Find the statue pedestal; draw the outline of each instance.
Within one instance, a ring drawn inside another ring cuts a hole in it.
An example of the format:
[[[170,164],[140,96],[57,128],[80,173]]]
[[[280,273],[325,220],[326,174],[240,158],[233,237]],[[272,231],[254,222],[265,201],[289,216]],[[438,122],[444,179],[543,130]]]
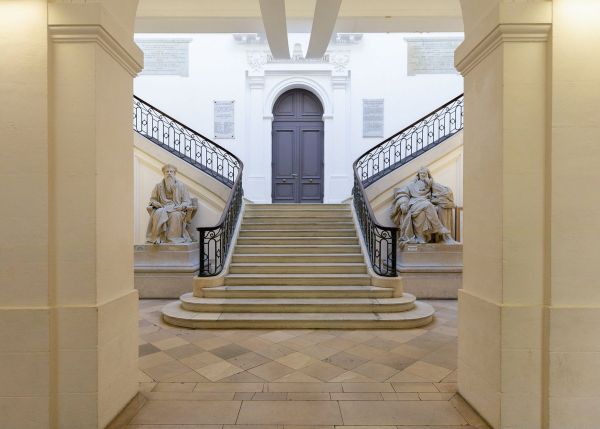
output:
[[[449,299],[456,299],[458,290],[462,284],[462,272],[463,268],[462,259],[463,244],[406,244],[403,249],[398,249],[397,267],[400,275],[402,277],[405,291],[414,295],[418,298]]]
[[[146,244],[134,246],[134,285],[139,292],[140,298],[178,298],[183,294],[193,290],[193,279],[199,272],[199,246],[197,242],[181,244]]]

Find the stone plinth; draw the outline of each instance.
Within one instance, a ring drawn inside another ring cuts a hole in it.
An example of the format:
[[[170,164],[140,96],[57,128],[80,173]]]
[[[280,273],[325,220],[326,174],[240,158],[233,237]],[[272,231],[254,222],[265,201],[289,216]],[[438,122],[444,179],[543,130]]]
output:
[[[193,290],[193,279],[199,272],[199,246],[197,242],[181,244],[146,244],[134,246],[134,257],[135,287],[139,292],[140,298],[178,298],[183,294]]]
[[[398,257],[397,266],[403,281],[405,291],[414,295],[418,298],[457,299],[457,293],[462,284],[462,273],[463,267],[462,260],[463,244],[408,244],[398,251]]]

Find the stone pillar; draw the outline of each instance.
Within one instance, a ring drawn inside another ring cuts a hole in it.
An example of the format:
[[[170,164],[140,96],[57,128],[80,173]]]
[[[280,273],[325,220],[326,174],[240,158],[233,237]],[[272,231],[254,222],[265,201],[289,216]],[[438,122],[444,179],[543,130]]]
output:
[[[263,97],[265,81],[264,72],[257,75],[250,75],[246,78],[248,83],[247,124],[247,135],[249,139],[246,143],[246,148],[244,161],[244,184],[245,196],[252,201],[258,203],[271,203],[271,167],[268,162],[271,158],[271,141],[270,137],[272,116],[264,118],[263,109]]]
[[[545,232],[551,238],[547,246],[547,283],[545,320],[547,331],[545,338],[547,349],[545,374],[547,378],[547,427],[551,429],[569,428],[575,429],[600,427],[600,334],[600,281],[598,276],[600,217],[600,201],[598,197],[600,182],[600,59],[597,54],[600,50],[600,35],[599,31],[600,3],[592,0],[553,0],[551,110],[552,119],[547,157],[549,187],[547,208],[550,221]]]
[[[462,1],[466,35],[465,43],[457,50],[456,64],[465,77],[464,230],[464,278],[459,305],[459,392],[496,428],[527,428],[572,429],[597,427],[599,421],[600,341],[596,331],[600,323],[600,295],[596,266],[600,256],[596,235],[600,228],[600,202],[595,196],[600,179],[598,135],[600,131],[600,60],[592,53],[600,50],[600,37],[597,30],[600,3],[588,0],[570,0],[507,2],[497,0],[484,2]]]
[[[349,80],[349,72],[334,73],[331,78],[333,111],[333,118],[324,116],[325,132],[334,134],[330,139],[326,134],[325,152],[325,178],[326,182],[325,203],[339,203],[347,198],[351,194],[353,183],[352,162],[350,148],[350,129],[348,125],[350,122],[348,92]]]
[[[548,131],[548,72],[551,2],[529,2],[506,4],[497,1],[479,2],[463,1],[466,39],[456,52],[456,64],[465,79],[464,180],[464,259],[463,288],[459,294],[459,391],[494,428],[541,428],[543,420],[543,376],[544,346],[543,311],[547,278],[548,218],[547,193],[550,185],[546,163]]]
[[[0,169],[10,203],[3,218],[0,245],[4,264],[0,276],[0,349],[3,364],[0,368],[0,426],[9,428],[104,428],[137,392],[137,293],[133,288],[132,217],[133,179],[131,110],[132,78],[141,69],[141,53],[132,40],[136,1],[108,2],[59,2],[7,0],[0,4],[0,45],[4,56],[11,59],[0,64],[1,99],[0,130],[3,147]]]

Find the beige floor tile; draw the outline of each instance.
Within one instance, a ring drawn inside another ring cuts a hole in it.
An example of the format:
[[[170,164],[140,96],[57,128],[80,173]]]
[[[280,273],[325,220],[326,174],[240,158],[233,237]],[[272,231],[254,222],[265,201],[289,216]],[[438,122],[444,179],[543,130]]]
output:
[[[144,382],[148,383],[149,382],[153,382],[152,378],[151,378],[145,373],[141,370],[138,370],[138,376],[137,381],[141,383]]]
[[[492,429],[487,424],[469,404],[458,394],[457,394],[450,399],[449,403],[453,405],[457,410],[466,420],[469,424],[479,429]]]
[[[171,382],[167,383],[161,382],[154,387],[153,391],[156,392],[166,391],[173,392],[191,392],[195,389],[196,383],[191,383]]]
[[[305,425],[340,425],[343,423],[337,401],[244,401],[238,417],[237,423],[242,424],[252,424],[261,425],[272,424]]]
[[[265,391],[276,392],[342,392],[342,383],[320,383],[268,383],[265,387]]]
[[[127,425],[122,429],[221,429],[223,425]]]
[[[264,389],[264,383],[198,383],[193,391],[198,392],[262,392]]]
[[[376,381],[383,381],[388,379],[400,371],[396,369],[382,364],[371,362],[369,362],[353,369],[353,372],[363,375],[367,377]]]
[[[358,330],[356,331],[349,331],[340,335],[340,338],[344,338],[359,343],[361,343],[368,340],[373,338],[374,337],[374,333],[370,330],[366,331],[362,331]]]
[[[251,373],[259,377],[268,381],[273,381],[282,377],[295,371],[291,368],[274,361],[270,362],[248,370]]]
[[[355,393],[331,393],[331,400],[342,401],[348,400],[369,401],[379,401],[384,400],[379,392],[357,392]]]
[[[225,425],[224,424],[223,429],[285,429],[283,425],[259,425],[261,426],[253,425]]]
[[[303,337],[305,336],[298,336],[293,338],[285,340],[279,343],[284,346],[292,349],[298,351],[314,345],[314,342],[308,340]]]
[[[369,378],[363,375],[355,373],[351,371],[346,371],[348,372],[343,373],[336,377],[330,380],[330,382],[337,382],[358,383],[368,383],[375,382],[375,380]]]
[[[433,383],[398,383],[394,382],[390,383],[396,392],[432,392],[437,393],[438,391]]]
[[[393,386],[389,383],[343,383],[342,385],[344,393],[345,392],[394,392]]]
[[[435,383],[436,388],[441,392],[457,392],[458,388],[458,387],[457,383],[448,383],[444,382],[442,383]]]
[[[287,392],[258,392],[253,395],[252,400],[273,401],[287,400]]]
[[[323,345],[322,343],[318,345],[314,345],[310,347],[303,349],[302,352],[303,353],[313,357],[319,360],[321,360],[333,355],[339,353],[339,350],[335,348]]]
[[[214,363],[223,362],[223,359],[216,356],[209,352],[202,352],[202,353],[184,358],[180,360],[182,363],[195,370]]]
[[[285,383],[296,382],[300,382],[304,383],[309,382],[320,382],[320,380],[318,379],[302,373],[298,371],[295,371],[280,378],[272,381],[277,382]]]
[[[268,347],[274,344],[274,343],[265,339],[257,337],[246,339],[238,343],[241,346],[250,350],[254,351]]]
[[[332,379],[345,372],[347,372],[344,369],[324,362],[317,362],[301,369],[300,372],[323,381],[328,381]]]
[[[456,393],[444,392],[437,392],[439,393],[431,392],[422,392],[424,393],[419,393],[419,396],[421,400],[426,401],[447,401],[451,399],[455,394]]]
[[[319,401],[331,400],[330,393],[324,392],[290,392],[286,394],[288,400],[295,400],[310,401],[314,400]]]
[[[246,371],[241,372],[222,379],[218,382],[229,383],[263,383],[267,381],[253,374]]]
[[[364,344],[360,344],[346,350],[345,352],[359,356],[370,360],[379,357],[384,356],[387,352],[383,350],[368,346]]]
[[[295,352],[290,354],[276,359],[276,361],[291,368],[298,370],[299,369],[310,365],[319,361],[312,357],[299,352]]]
[[[153,367],[145,369],[144,372],[150,376],[153,380],[158,381],[165,381],[173,377],[189,372],[190,368],[184,365],[177,361],[170,361]]]
[[[254,395],[254,393],[252,392],[236,392],[234,395],[233,400],[251,400]]]
[[[419,361],[404,369],[406,372],[411,373],[430,381],[439,382],[448,375],[452,371],[449,369],[435,365],[429,364],[425,362]]]
[[[190,371],[165,380],[165,382],[171,383],[178,382],[186,382],[190,383],[195,382],[193,383],[202,382],[209,382],[210,380],[194,371]]]
[[[336,426],[335,429],[394,429],[398,428],[394,425],[391,426],[387,425],[383,426],[379,425],[375,426],[368,425],[370,426]],[[423,429],[429,429],[427,428],[420,428]]]
[[[149,401],[132,420],[129,424],[197,424],[201,422],[204,424],[235,424],[242,402],[238,401]]]
[[[187,341],[179,337],[172,337],[152,342],[152,344],[162,350],[166,350],[189,344]]]
[[[458,372],[456,370],[454,371],[453,371],[447,376],[442,380],[442,382],[447,383],[455,383],[459,380],[457,380],[457,376]]]
[[[172,357],[163,352],[160,352],[141,357],[138,360],[138,367],[142,370],[160,365],[169,362],[176,361]]]
[[[163,391],[161,392],[149,392],[143,394],[149,401],[230,401],[234,400],[234,392],[171,392]]]
[[[449,402],[443,401],[340,401],[339,404],[345,425],[428,425],[432,426],[439,425],[463,425],[467,423],[463,418]]]
[[[392,382],[398,382],[421,383],[427,383],[431,381],[424,378],[411,373],[405,371],[401,371],[385,381]]]
[[[347,370],[351,370],[369,361],[368,359],[349,353],[341,352],[324,359],[324,362],[343,368]]]
[[[290,354],[295,352],[295,350],[291,349],[280,344],[272,344],[272,345],[259,349],[255,350],[255,352],[270,359],[276,359]]]
[[[227,361],[236,366],[245,370],[247,370],[263,364],[269,362],[269,358],[261,355],[254,352],[248,352],[229,359]]]
[[[296,334],[292,331],[273,331],[259,336],[259,338],[267,340],[276,343],[296,337],[299,334]]]
[[[212,381],[218,381],[224,378],[238,373],[243,371],[243,369],[237,367],[225,361],[222,361],[205,366],[196,370],[198,373]]]
[[[387,392],[381,392],[382,396],[384,400],[412,400],[416,401],[420,400],[419,394],[415,392],[405,392],[399,393],[393,392],[395,393]]]
[[[359,344],[354,341],[343,338],[337,337],[332,339],[321,342],[320,345],[333,348],[342,351],[355,346]]]
[[[389,351],[392,353],[396,353],[414,359],[419,359],[431,352],[428,350],[413,346],[407,344],[403,344]]]
[[[231,342],[222,338],[218,337],[210,337],[193,342],[197,345],[208,351],[231,344]]]

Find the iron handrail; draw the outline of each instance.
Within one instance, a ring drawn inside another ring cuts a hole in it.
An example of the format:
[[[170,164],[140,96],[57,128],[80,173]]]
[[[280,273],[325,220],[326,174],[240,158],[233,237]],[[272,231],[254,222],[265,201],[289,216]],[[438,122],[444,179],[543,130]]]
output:
[[[138,97],[134,95],[134,105],[133,126],[134,130],[154,143],[199,169],[229,187],[231,191],[222,214],[217,224],[213,226],[198,227],[199,237],[199,277],[207,277],[218,275],[223,269],[231,243],[234,230],[241,211],[243,192],[243,162],[232,153],[193,129],[187,126]]]
[[[461,94],[383,141],[357,158],[353,164],[354,177],[353,198],[355,208],[369,256],[373,269],[377,274],[388,277],[393,277],[397,276],[396,262],[397,258],[397,239],[399,232],[399,228],[381,225],[377,220],[373,212],[365,190],[370,185],[416,157],[429,150],[463,129],[463,117],[464,95]]]
[[[241,171],[241,160],[232,153],[215,142],[184,124],[142,99],[134,95],[134,107],[133,126],[134,130],[164,149],[194,166],[232,189],[237,176]]]

